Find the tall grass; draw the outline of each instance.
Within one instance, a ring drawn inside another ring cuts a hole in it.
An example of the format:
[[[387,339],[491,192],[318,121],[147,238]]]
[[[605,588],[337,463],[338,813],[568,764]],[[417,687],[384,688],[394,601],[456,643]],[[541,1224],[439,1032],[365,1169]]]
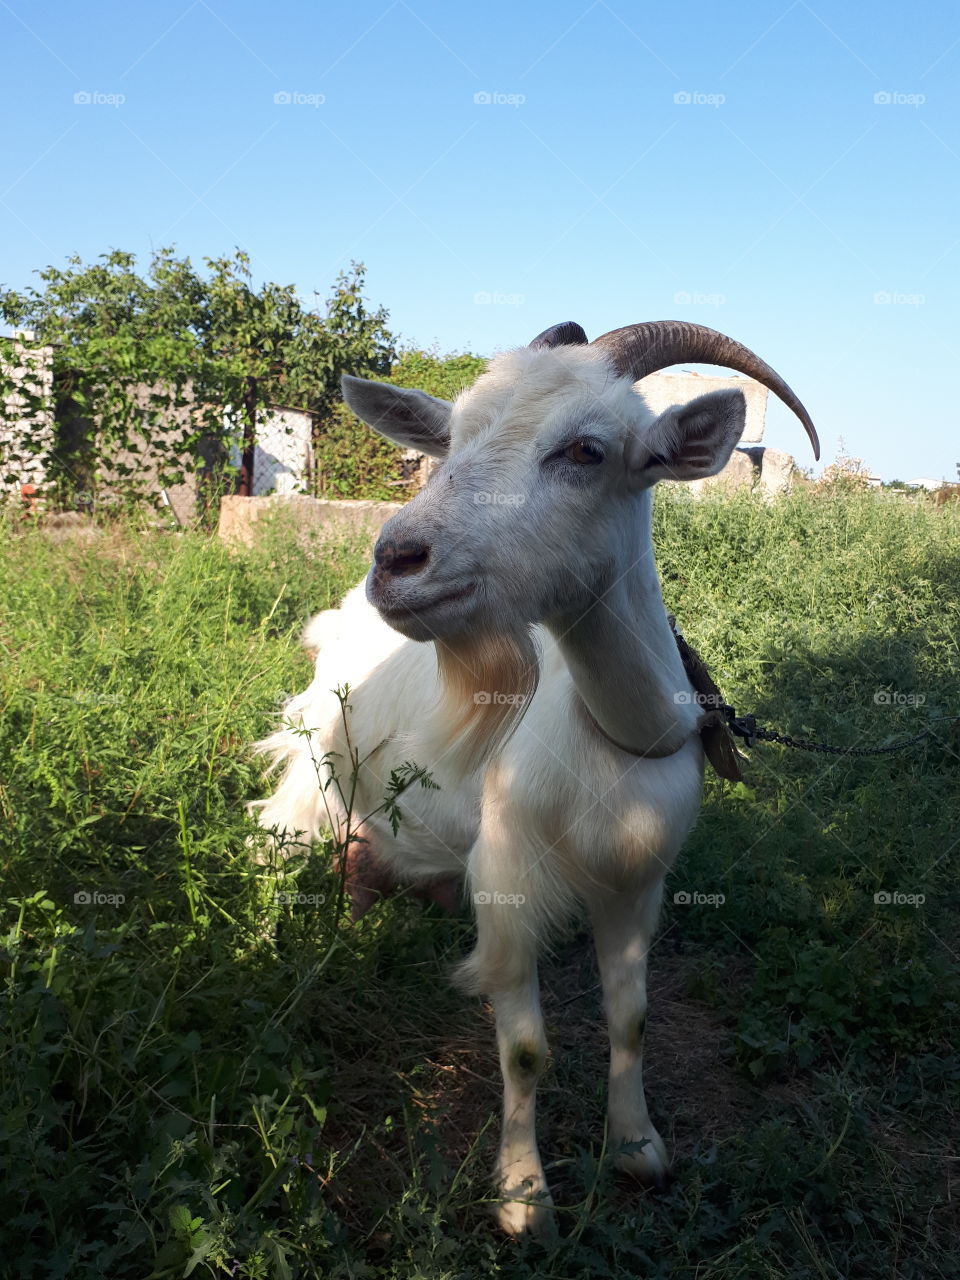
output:
[[[577,926],[544,966],[545,1003],[555,1059],[543,1086],[542,1146],[560,1206],[560,1241],[507,1245],[490,1230],[487,1211],[498,1089],[488,1012],[451,990],[445,976],[470,939],[470,924],[397,897],[353,925],[337,916],[337,880],[328,845],[279,869],[250,862],[243,805],[262,785],[247,748],[310,675],[297,638],[306,616],[333,603],[363,570],[363,548],[319,543],[308,557],[278,533],[257,551],[230,552],[206,536],[113,525],[87,541],[7,525],[0,549],[0,856],[4,870],[0,1068],[0,1271],[23,1277],[489,1276],[945,1277],[957,1274],[955,1174],[958,992],[957,865],[960,726],[933,717],[960,714],[960,520],[956,509],[840,491],[772,503],[659,495],[655,533],[668,603],[731,702],[786,732],[847,745],[880,744],[930,725],[937,737],[909,754],[869,760],[808,755],[758,745],[737,788],[709,780],[703,817],[669,882],[668,905],[651,967],[650,1102],[678,1153],[676,1182],[657,1196],[616,1184],[603,1157],[603,1048],[593,959]],[[722,906],[673,903],[677,891],[719,898]]]

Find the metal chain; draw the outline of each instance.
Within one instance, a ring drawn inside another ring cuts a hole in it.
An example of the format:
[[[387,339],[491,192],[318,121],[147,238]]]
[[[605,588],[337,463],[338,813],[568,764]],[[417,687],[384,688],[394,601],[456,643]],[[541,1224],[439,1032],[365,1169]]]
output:
[[[755,740],[766,741],[809,752],[865,757],[896,753],[936,735],[929,729],[920,733],[879,748],[844,747],[799,739],[757,726],[755,718],[751,715],[737,717],[735,709],[727,703],[721,703],[719,708],[723,714],[731,731],[744,739],[745,745],[750,748]],[[944,720],[955,721],[960,720],[960,716],[935,717],[935,722]]]
[[[667,615],[687,675],[697,692],[698,700],[720,712],[730,732],[742,738],[746,747],[752,747],[756,740],[774,743],[809,752],[862,757],[869,757],[897,753],[936,735],[929,729],[885,746],[876,748],[845,747],[799,739],[757,726],[755,717],[751,715],[737,716],[735,708],[722,700],[722,696],[699,655],[689,644],[678,627],[674,615]],[[960,715],[935,717],[932,723],[946,721],[960,721]]]

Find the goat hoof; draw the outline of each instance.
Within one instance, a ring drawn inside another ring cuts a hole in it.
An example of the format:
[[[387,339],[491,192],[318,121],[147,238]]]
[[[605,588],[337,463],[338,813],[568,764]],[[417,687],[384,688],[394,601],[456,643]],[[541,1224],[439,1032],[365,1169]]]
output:
[[[631,1178],[642,1185],[661,1190],[669,1184],[671,1173],[665,1145],[656,1130],[652,1130],[647,1136],[649,1140],[638,1150],[621,1151],[615,1156],[614,1165],[617,1171]]]
[[[529,1170],[525,1174],[515,1167],[511,1175],[498,1177],[500,1199],[495,1208],[495,1216],[500,1227],[507,1235],[516,1238],[526,1235],[541,1235],[552,1232],[555,1228],[552,1199],[541,1169]]]
[[[555,1226],[552,1206],[519,1202],[511,1202],[502,1204],[497,1212],[497,1219],[500,1229],[512,1239],[518,1240],[528,1237],[544,1238],[555,1234]]]

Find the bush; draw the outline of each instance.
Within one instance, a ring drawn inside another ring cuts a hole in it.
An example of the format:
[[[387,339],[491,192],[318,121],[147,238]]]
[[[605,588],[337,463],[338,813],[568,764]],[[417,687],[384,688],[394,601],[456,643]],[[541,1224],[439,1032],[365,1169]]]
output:
[[[417,463],[404,456],[406,451],[375,432],[352,413],[345,404],[339,403],[319,427],[314,438],[314,455],[316,466],[314,491],[318,497],[393,500],[404,500],[415,493],[419,483]],[[402,353],[384,380],[400,387],[415,388],[443,399],[452,400],[466,387],[472,384],[483,370],[487,362],[481,357],[467,353],[443,356],[418,350],[407,350]]]

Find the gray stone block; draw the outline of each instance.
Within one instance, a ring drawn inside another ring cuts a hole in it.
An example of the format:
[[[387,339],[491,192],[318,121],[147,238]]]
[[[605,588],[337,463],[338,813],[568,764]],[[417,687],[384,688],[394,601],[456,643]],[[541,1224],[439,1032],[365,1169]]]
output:
[[[264,497],[225,496],[221,501],[218,533],[223,540],[250,546],[256,544],[259,526],[276,521],[288,523],[300,541],[307,542],[306,534],[334,537],[353,536],[373,544],[382,524],[405,504],[368,500],[323,500],[304,495],[272,495]]]

